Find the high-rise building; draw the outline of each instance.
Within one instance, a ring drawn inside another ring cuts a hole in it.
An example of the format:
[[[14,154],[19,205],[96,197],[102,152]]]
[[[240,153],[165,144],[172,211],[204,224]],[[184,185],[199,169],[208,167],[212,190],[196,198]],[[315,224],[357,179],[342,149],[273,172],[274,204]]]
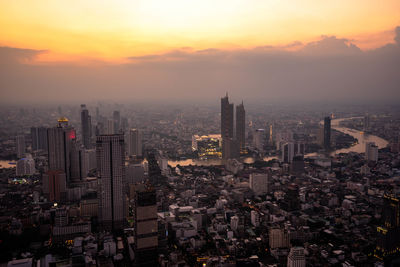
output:
[[[304,249],[303,247],[292,247],[290,250],[287,261],[287,267],[304,267],[306,266],[306,262],[305,258]]]
[[[238,158],[240,157],[240,150],[238,141],[234,139],[229,137],[226,137],[222,139],[222,158],[225,160],[229,159]]]
[[[268,193],[268,182],[269,184],[268,174],[266,173],[251,173],[249,179],[249,185],[250,189],[254,192],[255,195],[259,195]]]
[[[80,156],[81,164],[81,176],[82,178],[86,177],[88,173],[92,170],[96,169],[96,150],[94,149],[87,149],[85,150],[81,150],[81,158]]]
[[[18,160],[16,166],[16,174],[17,176],[32,175],[35,173],[35,162],[31,155],[30,154],[26,154],[26,157]]]
[[[92,137],[91,130],[92,129],[91,122],[91,116],[89,115],[89,111],[87,110],[86,105],[82,104],[81,107],[81,124],[82,138],[82,142],[83,146],[87,149],[90,149],[91,147],[91,135]]]
[[[378,148],[375,144],[374,142],[367,142],[365,148],[365,157],[366,161],[370,161],[377,162],[378,160]]]
[[[259,227],[260,225],[260,215],[257,211],[253,210],[251,212],[251,224],[255,227]]]
[[[24,157],[26,152],[25,136],[23,135],[19,135],[17,136],[16,137],[16,152],[17,156],[19,159]]]
[[[134,266],[153,266],[157,265],[158,253],[158,233],[157,210],[156,192],[150,185],[140,184],[135,187],[134,206],[135,252],[135,259]]]
[[[295,154],[294,152],[295,144],[291,142],[290,142],[282,145],[281,158],[282,162],[287,163],[291,163]]]
[[[142,156],[142,135],[140,130],[138,129],[132,129],[129,131],[128,148],[128,152],[129,156],[133,156],[140,157]]]
[[[125,161],[124,163],[125,153],[124,136],[117,134],[115,135],[103,135],[97,136],[96,145],[97,168],[100,188],[98,196],[99,196],[99,220],[104,229],[110,230],[119,229],[124,225],[126,219],[125,212],[125,201],[123,188],[124,184],[125,168]]]
[[[114,129],[114,133],[119,133],[120,131],[121,124],[120,111],[114,111],[113,113]]]
[[[233,104],[229,104],[228,94],[226,94],[226,96],[222,98],[221,99],[221,136],[223,139],[226,138],[233,138],[233,111]]]
[[[253,144],[254,148],[255,148],[260,152],[262,152],[264,149],[264,145],[266,140],[266,136],[265,131],[264,129],[256,129],[253,136]]]
[[[43,192],[48,201],[53,202],[62,202],[66,200],[66,173],[61,170],[49,170],[48,172],[43,175],[43,181],[42,179],[43,187]]]
[[[377,245],[375,251],[374,250],[375,257],[385,261],[385,265],[390,266],[390,259],[394,256],[400,256],[400,199],[398,196],[387,194],[385,194],[383,198],[384,201],[382,217],[382,225],[377,227]]]
[[[243,103],[243,100],[242,103],[240,105],[236,106],[236,138],[239,144],[240,150],[242,152],[244,152],[245,148],[245,111]]]
[[[34,151],[41,150],[45,150],[46,152],[48,148],[47,141],[47,128],[43,127],[32,127],[31,129],[32,149]]]
[[[55,171],[56,170],[61,170],[66,173],[67,184],[70,180],[71,176],[71,150],[72,146],[76,145],[76,133],[74,129],[68,125],[68,119],[63,117],[58,120],[58,126],[51,128],[47,129],[48,147],[48,164],[49,170]]]
[[[331,146],[331,118],[328,116],[324,118],[324,147],[326,150],[330,150]]]
[[[285,248],[289,247],[290,243],[289,233],[288,233],[287,229],[275,227],[269,229],[269,245],[271,249],[280,248]]]

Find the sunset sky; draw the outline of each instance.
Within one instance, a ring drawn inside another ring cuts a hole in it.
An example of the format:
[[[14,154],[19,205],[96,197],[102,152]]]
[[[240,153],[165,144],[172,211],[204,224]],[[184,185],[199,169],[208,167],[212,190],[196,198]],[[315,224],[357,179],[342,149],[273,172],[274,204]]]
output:
[[[147,0],[143,1],[127,0],[106,1],[102,0],[70,0],[66,1],[56,0],[0,0],[0,46],[40,50],[47,50],[33,59],[38,62],[45,62],[97,60],[115,62],[121,62],[126,58],[164,53],[184,47],[199,50],[212,48],[230,50],[263,46],[285,46],[294,42],[306,43],[317,40],[323,35],[334,36],[348,39],[363,50],[373,49],[392,41],[394,37],[394,28],[400,24],[400,0],[337,0],[333,1],[313,0]]]
[[[103,100],[110,101],[174,101],[178,103],[214,103],[228,91],[235,101],[273,102],[277,101],[362,102],[400,102],[400,0],[394,0],[161,0],[116,0],[112,1],[98,0],[0,0],[0,104],[79,102]]]

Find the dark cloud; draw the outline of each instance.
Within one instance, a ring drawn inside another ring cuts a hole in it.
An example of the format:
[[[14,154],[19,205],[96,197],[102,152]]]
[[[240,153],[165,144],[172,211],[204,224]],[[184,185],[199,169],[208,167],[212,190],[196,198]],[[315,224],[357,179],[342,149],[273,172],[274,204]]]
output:
[[[116,65],[98,64],[94,66],[75,66],[59,65],[53,66],[25,64],[18,64],[11,68],[7,65],[0,65],[0,92],[2,102],[47,102],[84,101],[93,99],[123,101],[143,101],[148,100],[165,101],[216,102],[227,90],[234,99],[244,99],[247,103],[279,101],[289,102],[304,101],[393,101],[400,101],[400,46],[393,43],[372,51],[363,51],[346,39],[340,39],[333,36],[324,36],[318,41],[306,44],[295,42],[286,46],[265,46],[252,49],[229,50],[211,49],[197,51],[187,47],[161,54],[130,58],[131,63]],[[0,48],[0,57],[4,54],[15,61],[25,58],[32,58],[42,51]],[[396,30],[396,42],[399,43],[399,26]],[[295,51],[289,51],[284,48],[301,47]]]
[[[0,64],[26,63],[33,60],[39,54],[47,52],[46,50],[40,50],[24,49],[9,47],[0,47]]]

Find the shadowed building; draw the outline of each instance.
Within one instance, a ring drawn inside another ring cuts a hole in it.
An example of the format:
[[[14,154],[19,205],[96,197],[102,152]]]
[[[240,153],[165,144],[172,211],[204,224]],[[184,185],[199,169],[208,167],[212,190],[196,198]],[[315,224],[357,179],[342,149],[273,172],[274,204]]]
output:
[[[245,148],[245,111],[243,103],[243,101],[240,105],[236,106],[236,138],[239,144],[240,151],[243,152],[244,152]]]
[[[86,105],[82,104],[81,107],[81,123],[82,137],[82,141],[83,145],[86,149],[90,149],[91,147],[91,116],[89,115],[89,111],[87,110]]]
[[[96,145],[96,151],[98,175],[100,183],[99,184],[99,220],[104,229],[111,230],[121,229],[126,221],[125,210],[125,200],[123,191],[125,171],[124,159],[125,155],[124,136],[116,134],[117,135],[105,135],[97,136]]]
[[[328,116],[324,118],[324,136],[323,142],[325,150],[330,150],[331,146],[330,144],[331,142],[331,118]]]

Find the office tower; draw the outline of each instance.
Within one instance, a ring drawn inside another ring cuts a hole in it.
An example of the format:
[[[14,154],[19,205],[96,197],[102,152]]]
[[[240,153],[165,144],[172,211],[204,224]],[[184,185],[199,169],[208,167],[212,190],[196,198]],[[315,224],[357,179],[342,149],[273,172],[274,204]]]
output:
[[[385,265],[390,266],[390,259],[394,256],[400,256],[400,197],[393,195],[385,194],[383,198],[383,204],[382,221],[382,225],[377,227],[377,243],[376,248],[374,252],[375,257],[385,261]]]
[[[119,229],[123,227],[125,220],[125,199],[123,190],[125,171],[125,161],[124,163],[125,154],[124,135],[101,135],[96,137],[96,152],[98,176],[100,181],[99,200],[99,220],[105,229],[110,230]]]
[[[245,111],[243,103],[243,100],[242,103],[236,107],[236,138],[239,144],[240,151],[243,152],[244,152],[245,148]]]
[[[300,155],[304,155],[305,153],[305,144],[300,142],[296,142],[294,145],[294,156]]]
[[[134,211],[135,257],[134,266],[157,266],[158,253],[157,251],[158,245],[158,234],[157,211],[156,191],[149,185],[141,184],[135,188],[134,205]]]
[[[232,138],[228,137],[222,139],[222,158],[225,160],[229,159],[238,158],[240,157],[240,150],[238,141]]]
[[[128,152],[129,156],[133,156],[140,157],[142,156],[142,135],[140,130],[136,129],[132,129],[129,131],[128,148]]]
[[[258,129],[254,132],[253,139],[253,144],[254,148],[255,148],[260,152],[264,151],[264,146],[266,138],[265,131],[264,129]]]
[[[96,123],[99,123],[100,119],[100,116],[99,107],[96,107]]]
[[[295,144],[291,142],[290,142],[282,145],[281,157],[281,161],[285,163],[291,163],[293,160],[294,154],[295,156],[294,150],[295,152]]]
[[[31,129],[32,149],[34,151],[41,150],[45,150],[46,152],[48,148],[47,145],[47,128],[41,127],[32,127]]]
[[[221,136],[223,139],[226,138],[233,138],[233,110],[233,104],[229,104],[228,94],[226,94],[226,96],[222,98],[221,99]]]
[[[324,147],[327,151],[328,150],[330,149],[331,137],[331,120],[329,116],[328,116],[324,118]]]
[[[82,142],[83,146],[87,149],[90,149],[91,147],[91,127],[92,129],[91,122],[91,116],[89,115],[89,111],[87,110],[86,105],[82,104],[81,107],[81,124],[82,138]]]
[[[81,158],[80,156],[81,164],[81,177],[84,178],[87,176],[89,172],[95,169],[96,169],[96,150],[94,149],[84,149],[86,150],[81,150]]]
[[[51,128],[47,129],[48,147],[48,164],[49,170],[61,170],[66,173],[67,184],[70,180],[71,176],[71,148],[75,143],[76,139],[76,135],[75,131],[72,127],[68,126],[68,119],[63,117],[58,120],[58,126]]]
[[[306,266],[306,262],[305,258],[304,249],[303,247],[292,247],[290,250],[287,261],[287,267],[304,267]]]
[[[271,249],[280,248],[285,248],[289,247],[290,243],[289,233],[288,233],[287,229],[275,228],[275,227],[269,229],[269,245]]]
[[[26,154],[26,157],[18,160],[16,166],[16,174],[17,176],[32,175],[35,173],[35,162],[31,155],[30,154]]]
[[[81,151],[77,143],[76,144],[76,139],[72,139],[70,145],[70,151],[69,155],[70,159],[70,177],[69,181],[72,182],[78,182],[82,180],[81,165]]]
[[[43,181],[42,179],[43,187],[43,192],[48,201],[53,202],[62,202],[66,200],[66,174],[61,170],[49,170],[48,172],[43,175]]]
[[[121,120],[120,115],[120,111],[115,111],[113,112],[114,128],[114,133],[118,133],[120,132]]]
[[[292,162],[290,166],[290,170],[291,174],[296,175],[300,175],[303,173],[304,173],[305,164],[304,161],[304,156],[302,155],[296,155],[295,157],[294,155]]]
[[[115,124],[114,120],[110,119],[108,119],[107,122],[107,127],[105,133],[105,134],[109,135],[113,135],[115,132]],[[103,134],[103,132],[100,132],[100,134]]]
[[[269,184],[268,174],[264,173],[251,173],[249,179],[249,185],[250,189],[254,192],[255,195],[260,195],[268,193],[268,182]]]
[[[23,158],[25,155],[26,150],[25,137],[24,135],[19,135],[17,136],[16,137],[16,153],[18,158]]]
[[[378,148],[375,144],[374,142],[367,142],[365,148],[365,155],[366,161],[370,161],[377,162],[378,160]]]

